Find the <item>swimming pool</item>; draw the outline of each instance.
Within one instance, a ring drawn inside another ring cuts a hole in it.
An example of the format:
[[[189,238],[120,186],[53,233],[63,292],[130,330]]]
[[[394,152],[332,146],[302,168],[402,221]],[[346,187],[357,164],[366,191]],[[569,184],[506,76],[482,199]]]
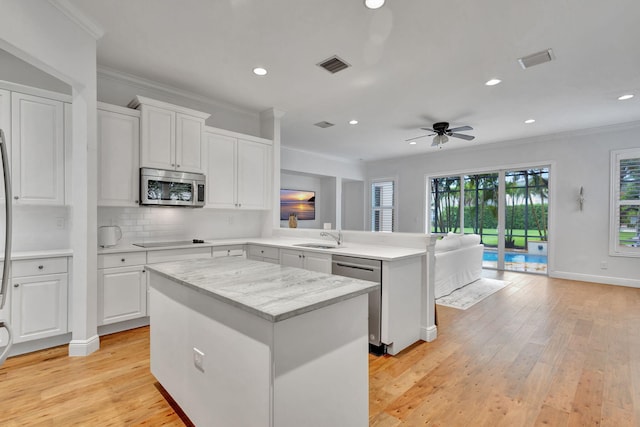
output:
[[[505,252],[505,262],[524,263],[532,263],[547,264],[547,256],[543,255],[523,253],[519,253]],[[495,262],[498,260],[498,256],[497,252],[489,251],[485,251],[483,254],[483,261],[491,261]]]

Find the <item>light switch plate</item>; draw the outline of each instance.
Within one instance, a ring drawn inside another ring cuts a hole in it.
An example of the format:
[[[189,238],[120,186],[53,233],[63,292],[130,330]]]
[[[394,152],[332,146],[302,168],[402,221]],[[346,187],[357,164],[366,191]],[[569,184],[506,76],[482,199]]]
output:
[[[203,366],[205,354],[201,351],[198,349],[194,347],[193,350],[194,366],[199,370],[204,373],[204,364]]]

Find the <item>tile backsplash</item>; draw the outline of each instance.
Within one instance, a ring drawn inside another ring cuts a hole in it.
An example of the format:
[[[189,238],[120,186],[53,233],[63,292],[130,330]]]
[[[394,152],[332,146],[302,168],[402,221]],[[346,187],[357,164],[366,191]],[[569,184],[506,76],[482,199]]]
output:
[[[98,226],[111,225],[117,225],[121,228],[123,236],[119,243],[126,243],[198,239],[221,239],[241,237],[255,237],[261,234],[265,211],[243,211],[181,208],[145,207],[118,208],[113,207],[98,207]]]

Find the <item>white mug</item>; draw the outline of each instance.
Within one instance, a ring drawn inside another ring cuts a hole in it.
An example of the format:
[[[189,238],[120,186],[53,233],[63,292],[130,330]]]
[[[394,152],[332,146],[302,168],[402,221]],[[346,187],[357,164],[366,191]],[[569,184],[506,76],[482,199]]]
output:
[[[102,226],[98,228],[98,242],[99,246],[106,248],[107,247],[111,247],[116,245],[118,241],[122,238],[122,232],[119,226]]]

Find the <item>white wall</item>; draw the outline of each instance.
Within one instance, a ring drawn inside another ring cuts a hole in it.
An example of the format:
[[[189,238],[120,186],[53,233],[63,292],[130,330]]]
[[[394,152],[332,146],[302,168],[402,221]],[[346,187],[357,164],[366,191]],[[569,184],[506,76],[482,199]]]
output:
[[[298,172],[315,175],[345,178],[353,180],[360,180],[364,179],[365,173],[364,164],[361,162],[354,162],[331,156],[308,152],[291,148],[286,146],[287,141],[283,141],[281,149],[281,170]]]
[[[147,80],[110,70],[100,69],[98,73],[98,100],[107,103],[124,107],[137,95],[143,96],[212,114],[206,121],[206,125],[260,137],[260,120],[259,113],[247,111],[231,105],[217,102],[210,99],[205,99],[199,95],[182,91]]]
[[[287,171],[282,171],[280,175],[281,188],[286,189],[312,191],[316,192],[316,213],[315,220],[298,220],[297,228],[322,229],[324,223],[332,223],[332,227],[335,227],[335,178],[314,176],[291,173]],[[284,228],[289,228],[288,220],[282,220],[279,225]]]
[[[74,251],[73,264],[73,284],[70,295],[72,340],[69,350],[71,355],[86,355],[98,349],[99,341],[97,334],[97,211],[96,190],[97,186],[96,111],[96,39],[97,33],[90,34],[85,27],[77,26],[64,9],[65,2],[39,2],[0,0],[0,48],[22,59],[72,86],[73,120],[71,132],[73,141],[71,157],[74,163],[70,175],[73,182],[73,187],[71,219],[73,226],[71,234],[71,246]]]
[[[342,230],[351,230],[364,231],[366,226],[365,219],[365,207],[366,205],[364,181],[344,181],[342,189]]]
[[[640,147],[640,122],[627,124],[511,142],[478,146],[464,150],[434,151],[427,154],[368,163],[366,172],[368,179],[391,176],[398,176],[398,227],[400,232],[424,232],[425,176],[505,168],[515,165],[553,162],[550,190],[552,197],[550,208],[549,272],[550,276],[640,287],[639,258],[610,257],[608,253],[610,150]],[[584,210],[580,212],[577,201],[580,186],[584,186],[585,198]],[[608,262],[608,269],[600,269],[601,260]]]
[[[197,238],[206,240],[251,237],[260,237],[265,211],[247,211],[208,209],[203,208],[193,209],[188,208],[136,207],[125,208],[111,207],[98,207],[98,225],[118,225],[124,234],[119,244],[158,241],[189,240]]]
[[[31,65],[24,61],[5,51],[0,48],[0,64],[3,64],[0,68],[0,80],[11,82],[70,95],[72,91],[71,86]]]
[[[40,250],[67,249],[71,248],[69,229],[71,225],[70,220],[70,208],[66,206],[31,206],[13,205],[13,227],[12,248],[14,252]],[[4,207],[0,211],[0,223],[4,225]],[[4,227],[0,227],[0,242],[4,242]]]

